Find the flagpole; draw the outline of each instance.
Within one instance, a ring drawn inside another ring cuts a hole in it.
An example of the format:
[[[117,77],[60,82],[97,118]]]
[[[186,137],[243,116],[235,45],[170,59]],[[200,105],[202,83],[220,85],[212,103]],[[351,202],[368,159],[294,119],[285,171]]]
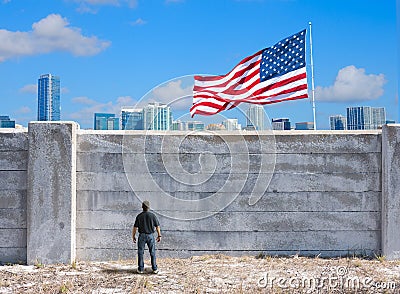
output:
[[[315,97],[314,78],[313,56],[312,43],[312,24],[313,23],[309,22],[309,26],[310,34],[309,33],[310,41],[310,56],[311,74],[312,101],[313,115],[314,130],[316,130],[316,114]]]

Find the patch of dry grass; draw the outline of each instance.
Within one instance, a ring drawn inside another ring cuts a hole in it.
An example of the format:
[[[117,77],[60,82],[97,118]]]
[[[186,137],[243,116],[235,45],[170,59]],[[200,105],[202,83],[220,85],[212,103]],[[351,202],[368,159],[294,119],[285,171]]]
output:
[[[266,293],[309,292],[316,291],[334,293],[368,293],[397,293],[400,286],[400,261],[388,261],[383,258],[378,258],[371,260],[356,258],[324,259],[320,258],[292,257],[251,256],[231,257],[223,255],[202,255],[185,259],[169,258],[159,258],[158,262],[160,273],[156,275],[152,274],[147,260],[146,273],[141,275],[136,273],[136,263],[132,260],[121,260],[109,262],[77,262],[71,265],[49,265],[33,266],[11,265],[0,267],[0,293],[182,293]],[[367,288],[362,284],[355,284],[366,279],[371,280]],[[339,283],[329,285],[328,278]],[[343,284],[349,280],[353,284],[349,285]]]

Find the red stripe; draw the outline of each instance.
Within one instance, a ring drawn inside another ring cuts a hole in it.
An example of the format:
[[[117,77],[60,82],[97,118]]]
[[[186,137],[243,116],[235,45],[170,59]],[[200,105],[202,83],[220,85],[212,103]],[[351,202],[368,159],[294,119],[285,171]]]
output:
[[[196,98],[212,98],[219,101],[228,103],[232,102],[236,103],[244,102],[253,103],[257,104],[262,102],[256,102],[263,99],[268,99],[282,95],[292,93],[303,90],[307,90],[307,86],[308,85],[304,84],[288,89],[284,90],[272,95],[266,96],[256,95],[241,99],[224,99],[218,96],[218,93],[216,93],[211,97],[203,95],[199,95],[197,96],[195,95]],[[210,103],[211,104],[206,106],[214,107],[215,104],[218,109],[220,106],[216,104],[210,102]],[[196,104],[194,105],[205,105],[204,103],[208,101],[203,101]],[[308,98],[308,95],[305,97],[303,98]]]
[[[225,86],[233,80],[239,77],[244,75],[247,72],[258,66],[258,68],[261,61],[262,60],[259,60],[254,63],[250,64],[249,66],[245,68],[240,70],[241,71],[236,72],[232,78],[223,83],[212,86],[203,86],[205,87],[199,86],[194,86],[193,90],[197,91],[201,91],[203,89],[208,88],[219,87],[223,87]],[[254,77],[254,75],[260,74],[259,73],[259,69],[249,75],[249,76]]]
[[[245,58],[234,67],[231,71],[224,75],[212,76],[194,76],[194,79],[198,81],[214,81],[218,80],[227,76],[232,72],[240,65],[250,60],[256,56],[262,54],[262,53],[264,49],[263,49],[252,55]]]
[[[285,86],[293,82],[306,78],[306,73],[303,73],[289,78],[266,86],[254,92],[251,96],[256,96],[265,92],[271,90]],[[256,84],[253,84],[243,89],[232,91],[225,94],[236,95],[240,95],[245,93],[252,89],[255,85]],[[225,92],[226,91],[222,92],[225,93]]]

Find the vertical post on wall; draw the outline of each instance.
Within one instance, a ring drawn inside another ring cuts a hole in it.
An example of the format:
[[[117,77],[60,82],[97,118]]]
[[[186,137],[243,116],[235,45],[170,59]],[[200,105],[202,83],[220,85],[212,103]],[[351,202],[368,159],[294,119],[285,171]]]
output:
[[[312,37],[312,24],[313,23],[309,22],[309,28],[310,46],[310,57],[311,75],[311,79],[312,97],[312,102],[313,114],[313,118],[314,130],[316,130],[316,115],[315,96],[314,75],[313,56]]]
[[[76,143],[78,124],[74,122],[30,122],[28,130],[29,143],[28,164],[27,214],[27,264],[34,264],[38,262],[46,264],[61,263],[67,264],[75,261],[76,249]]]
[[[382,255],[386,256],[388,260],[400,259],[400,240],[399,236],[400,232],[400,160],[400,125],[393,125],[384,125],[382,129],[382,203],[381,214],[382,218],[381,223],[382,227],[381,234]]]

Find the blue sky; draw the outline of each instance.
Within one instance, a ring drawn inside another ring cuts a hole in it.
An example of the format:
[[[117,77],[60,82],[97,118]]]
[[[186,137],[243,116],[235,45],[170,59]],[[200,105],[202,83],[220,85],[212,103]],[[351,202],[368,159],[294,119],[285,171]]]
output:
[[[181,96],[190,95],[193,74],[224,74],[234,67],[241,59],[263,48],[271,46],[283,38],[308,27],[308,22],[312,21],[317,117],[318,129],[329,129],[329,115],[344,114],[347,106],[378,106],[386,108],[388,119],[399,121],[398,90],[398,50],[399,40],[396,29],[396,1],[392,0],[253,0],[44,0],[0,0],[0,92],[1,106],[0,115],[8,115],[24,126],[30,121],[36,119],[37,105],[37,80],[41,74],[50,73],[60,76],[62,91],[61,100],[63,120],[73,120],[78,122],[82,128],[93,128],[93,112],[108,112],[119,113],[121,106],[131,106],[152,100],[168,103]],[[269,118],[288,117],[293,122],[312,121],[312,110],[310,100],[304,99],[264,106]],[[174,118],[188,119],[191,97],[172,104]],[[199,120],[220,122],[224,117],[237,118],[244,124],[244,116],[238,111],[231,110],[211,118],[196,116]]]

